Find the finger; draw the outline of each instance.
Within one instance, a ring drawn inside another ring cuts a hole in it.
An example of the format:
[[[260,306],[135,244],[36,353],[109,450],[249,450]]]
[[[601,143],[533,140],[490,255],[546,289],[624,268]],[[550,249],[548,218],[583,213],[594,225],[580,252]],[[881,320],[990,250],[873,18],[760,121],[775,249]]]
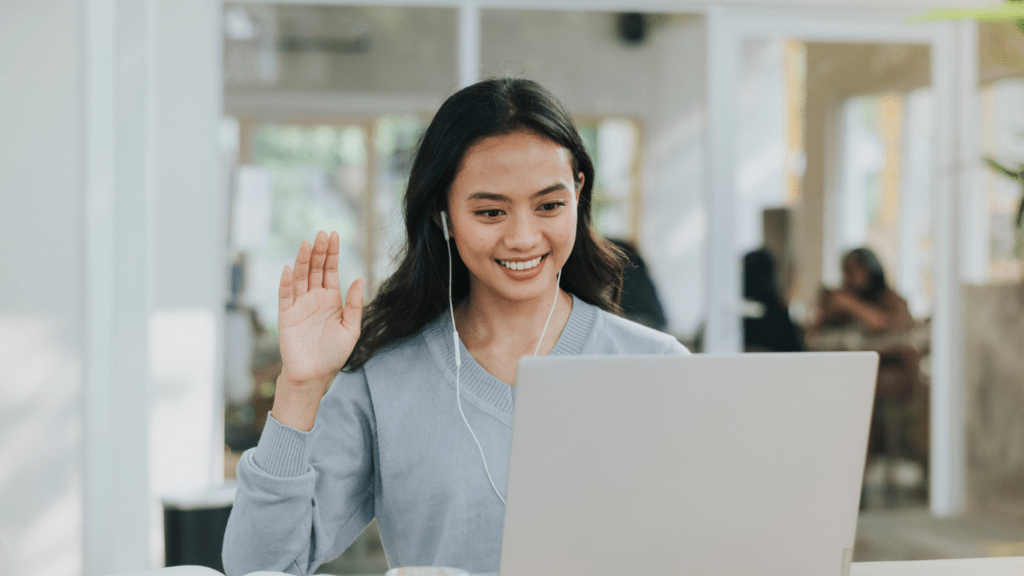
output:
[[[342,321],[342,325],[351,332],[356,333],[359,331],[361,324],[361,319],[364,282],[363,279],[357,279],[351,285],[346,294],[345,302]]]
[[[324,288],[340,290],[340,282],[339,278],[338,267],[340,248],[340,238],[337,232],[332,231],[329,238],[327,253],[327,257],[324,266]]]
[[[324,272],[323,268],[327,253],[328,236],[325,232],[319,231],[315,239],[312,249],[312,254],[309,272],[309,280],[308,285],[309,289],[313,289],[322,287]]]
[[[279,314],[290,308],[294,301],[292,286],[293,284],[293,274],[290,266],[285,265],[282,274],[279,287]]]
[[[293,290],[295,299],[307,292],[308,288],[308,278],[311,254],[312,248],[308,241],[303,241],[300,246],[296,260],[293,275]]]

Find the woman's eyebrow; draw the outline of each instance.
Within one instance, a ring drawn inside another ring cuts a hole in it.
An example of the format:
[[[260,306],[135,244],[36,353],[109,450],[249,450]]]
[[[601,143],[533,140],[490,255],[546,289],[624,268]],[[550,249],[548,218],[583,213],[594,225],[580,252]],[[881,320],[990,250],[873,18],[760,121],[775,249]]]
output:
[[[502,202],[510,202],[511,200],[508,196],[497,193],[483,191],[479,191],[469,195],[468,201],[480,200]],[[532,196],[533,199],[558,191],[565,191],[570,189],[565,183],[560,181],[552,184],[536,192]]]

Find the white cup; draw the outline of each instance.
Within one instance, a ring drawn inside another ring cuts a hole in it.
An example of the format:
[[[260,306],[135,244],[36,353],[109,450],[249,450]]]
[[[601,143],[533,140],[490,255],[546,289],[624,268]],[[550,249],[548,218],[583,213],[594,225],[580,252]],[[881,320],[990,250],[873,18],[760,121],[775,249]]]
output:
[[[447,567],[438,567],[415,566],[411,567],[406,567],[394,568],[387,571],[385,576],[470,576],[467,571],[459,569]]]

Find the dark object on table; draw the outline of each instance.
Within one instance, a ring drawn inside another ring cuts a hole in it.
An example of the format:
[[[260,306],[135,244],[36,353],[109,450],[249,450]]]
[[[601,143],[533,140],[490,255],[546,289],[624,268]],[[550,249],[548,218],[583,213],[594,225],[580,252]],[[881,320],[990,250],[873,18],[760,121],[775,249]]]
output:
[[[231,486],[224,486],[187,493],[162,497],[164,519],[165,567],[191,565],[208,567],[221,572],[224,571],[221,554],[226,527],[233,503],[235,488]]]
[[[647,269],[646,265],[635,246],[630,241],[619,239],[608,239],[628,256],[628,260],[624,265],[620,306],[624,317],[658,330],[664,331],[667,325],[667,320],[662,306],[658,297],[656,288]]]
[[[804,350],[802,341],[787,309],[777,291],[777,282],[774,262],[769,252],[763,249],[758,249],[745,255],[743,261],[743,294],[746,306],[743,321],[745,351],[777,352],[792,352]]]

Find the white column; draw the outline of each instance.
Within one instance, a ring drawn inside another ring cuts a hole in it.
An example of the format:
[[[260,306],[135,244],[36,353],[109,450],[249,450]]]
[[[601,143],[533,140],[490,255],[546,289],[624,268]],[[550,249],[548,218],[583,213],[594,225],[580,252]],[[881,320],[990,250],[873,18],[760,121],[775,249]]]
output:
[[[844,251],[864,245],[868,229],[868,205],[866,191],[863,184],[867,175],[880,169],[878,163],[871,162],[864,154],[863,149],[858,150],[858,139],[861,143],[866,138],[864,129],[856,129],[863,122],[858,116],[857,101],[852,98],[846,98],[839,106],[837,113],[841,120],[837,129],[828,136],[834,140],[833,145],[840,154],[840,161],[836,167],[839,186],[836,191],[839,197],[834,221],[838,231],[837,241],[832,253],[827,255],[827,261],[837,274],[836,283],[841,276],[840,267],[841,258]],[[884,163],[884,156],[876,156],[874,160]]]
[[[845,160],[847,149],[845,142],[847,107],[840,102],[832,101],[823,104],[824,110],[822,162],[822,209],[821,278],[817,281],[831,287],[839,286],[841,279],[841,266],[840,262],[843,246],[843,227],[848,215],[846,208],[847,188],[845,184],[848,164]],[[818,297],[816,293],[810,291],[806,296],[813,299]],[[803,200],[805,206],[808,200]]]
[[[977,29],[975,23],[962,22],[949,25],[949,30],[932,48],[932,85],[935,92],[934,121],[936,128],[934,143],[935,172],[933,205],[934,271],[935,302],[932,326],[931,446],[930,507],[932,513],[942,518],[963,512],[966,496],[965,404],[960,313],[963,252],[962,209],[965,195],[971,188],[972,171],[963,169],[968,163],[977,163],[976,113],[977,71]]]
[[[707,99],[705,199],[710,224],[706,256],[706,295],[707,317],[704,342],[705,353],[738,353],[742,348],[742,336],[739,312],[741,293],[740,264],[736,248],[734,227],[735,223],[736,111],[738,78],[740,67],[740,39],[729,31],[726,20],[728,16],[722,7],[714,5],[709,8],[706,16],[707,30]]]
[[[460,87],[465,87],[477,82],[480,78],[481,58],[481,10],[477,0],[463,0],[460,4],[458,10],[458,78]]]
[[[906,99],[906,110],[903,134],[902,190],[899,211],[899,253],[900,271],[897,291],[908,299],[911,311],[917,316],[927,313],[931,308],[930,295],[925,291],[923,269],[928,265],[925,260],[928,254],[922,254],[922,239],[928,234],[932,174],[930,150],[931,146],[932,119],[931,114],[932,91],[928,86],[909,93]]]
[[[150,435],[151,541],[147,544],[154,564],[160,564],[163,554],[162,495],[192,490],[223,482],[223,436],[224,330],[228,275],[228,197],[218,131],[223,110],[221,2],[205,0],[161,0],[155,3],[154,38],[152,155],[156,218],[153,225],[155,272],[153,313],[150,324],[153,389]]]
[[[989,170],[982,163],[982,155],[980,139],[980,96],[978,86],[978,39],[977,24],[966,23],[958,28],[958,66],[957,97],[960,109],[957,142],[959,163],[957,173],[962,219],[960,258],[962,267],[961,281],[974,284],[982,284],[988,281],[991,243],[988,198],[980,189],[981,170]]]
[[[152,204],[148,157],[151,52],[150,21],[153,5],[148,1],[89,0],[83,4],[85,105],[84,147],[85,267],[85,318],[84,429],[85,451],[84,506],[84,568],[87,576],[149,569],[149,478],[148,474],[149,400],[148,324],[151,307],[152,246],[150,239]]]

